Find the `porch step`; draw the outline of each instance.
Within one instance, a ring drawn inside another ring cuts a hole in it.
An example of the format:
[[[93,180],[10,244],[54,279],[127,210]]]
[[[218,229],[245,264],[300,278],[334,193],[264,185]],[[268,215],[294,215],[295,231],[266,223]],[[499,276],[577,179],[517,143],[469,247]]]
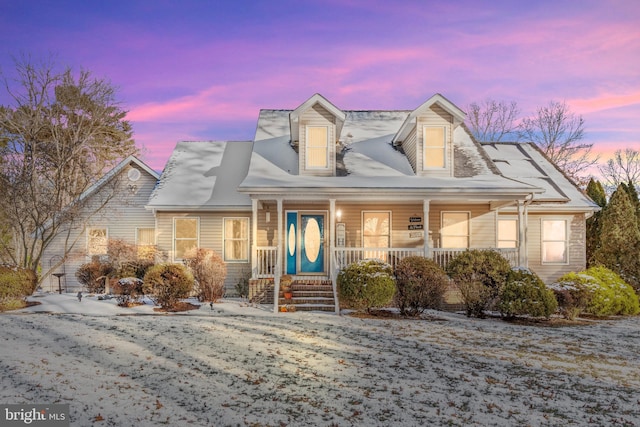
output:
[[[292,298],[286,300],[281,293],[279,300],[279,305],[294,306],[296,311],[335,311],[335,302],[333,292],[333,287],[331,281],[321,280],[296,280],[291,285]]]

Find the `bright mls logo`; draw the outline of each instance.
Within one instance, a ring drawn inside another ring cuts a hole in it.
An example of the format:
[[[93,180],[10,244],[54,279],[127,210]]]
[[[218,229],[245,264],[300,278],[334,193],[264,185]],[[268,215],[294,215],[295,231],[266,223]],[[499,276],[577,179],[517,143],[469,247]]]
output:
[[[23,426],[27,425],[41,427],[69,427],[69,404],[35,405],[0,405],[0,427]]]

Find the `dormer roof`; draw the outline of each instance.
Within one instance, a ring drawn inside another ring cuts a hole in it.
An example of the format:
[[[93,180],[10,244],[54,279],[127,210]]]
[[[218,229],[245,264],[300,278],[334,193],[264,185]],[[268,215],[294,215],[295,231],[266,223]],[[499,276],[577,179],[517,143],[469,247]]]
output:
[[[401,144],[410,132],[415,129],[417,117],[426,110],[437,104],[446,111],[452,115],[454,128],[463,123],[467,114],[439,93],[437,93],[410,113],[392,140],[392,142],[395,146]]]
[[[346,119],[346,113],[339,109],[320,94],[316,93],[311,97],[290,113],[289,118],[291,138],[291,142],[295,145],[299,139],[299,117],[310,108],[317,104],[321,106],[336,118],[336,139],[339,139],[342,128]]]

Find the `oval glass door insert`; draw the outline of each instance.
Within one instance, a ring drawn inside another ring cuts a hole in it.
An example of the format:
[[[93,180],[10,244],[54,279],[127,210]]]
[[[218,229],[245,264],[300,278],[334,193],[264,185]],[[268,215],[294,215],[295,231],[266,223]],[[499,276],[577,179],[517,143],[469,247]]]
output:
[[[320,252],[320,245],[321,233],[319,225],[315,218],[310,218],[305,227],[304,236],[304,244],[305,254],[308,260],[313,263],[317,260]]]

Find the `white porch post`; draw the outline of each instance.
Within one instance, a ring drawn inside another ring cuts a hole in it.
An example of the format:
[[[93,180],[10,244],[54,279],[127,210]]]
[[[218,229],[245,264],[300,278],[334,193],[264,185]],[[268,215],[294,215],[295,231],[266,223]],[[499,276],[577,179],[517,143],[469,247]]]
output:
[[[274,279],[274,313],[278,313],[279,289],[281,271],[283,264],[283,231],[282,233],[283,225],[283,198],[277,198],[277,214],[278,218],[277,223],[277,241],[276,264]]]
[[[330,199],[330,231],[329,235],[330,243],[329,275],[331,279],[332,283],[334,297],[335,309],[335,314],[340,314],[339,302],[337,292],[337,287],[336,278],[334,273],[337,266],[335,265],[336,253],[335,233],[336,223],[336,212],[335,199]]]
[[[252,225],[251,248],[251,270],[252,278],[257,278],[257,234],[258,224],[257,226],[258,218],[258,199],[252,199]]]
[[[423,231],[424,235],[424,256],[427,258],[431,258],[431,251],[429,239],[429,219],[430,199],[424,199],[423,204],[423,215],[424,221],[423,219],[424,229]]]
[[[329,273],[331,274],[335,267],[334,263],[335,253],[335,214],[336,208],[335,210],[335,205],[336,199],[329,199],[330,206],[329,217],[330,222],[329,241],[330,254],[329,261]]]
[[[518,251],[518,267],[526,267],[526,243],[525,222],[524,205],[524,201],[517,201],[518,223],[518,240],[519,244]]]

